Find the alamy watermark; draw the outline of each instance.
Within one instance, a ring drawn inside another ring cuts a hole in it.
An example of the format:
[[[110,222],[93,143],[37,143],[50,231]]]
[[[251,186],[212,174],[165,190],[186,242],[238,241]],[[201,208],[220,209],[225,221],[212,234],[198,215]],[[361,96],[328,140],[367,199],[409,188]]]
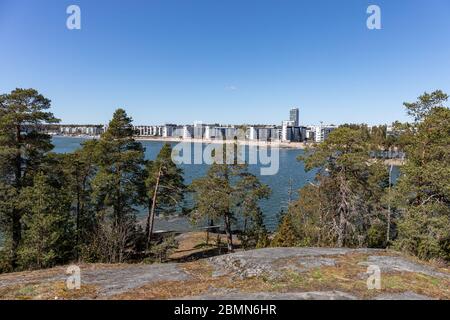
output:
[[[378,30],[382,29],[381,20],[381,10],[380,6],[373,4],[367,7],[366,13],[370,15],[366,21],[366,25],[369,30]],[[76,5],[71,5],[67,7],[66,12],[69,16],[67,18],[66,23],[66,27],[70,30],[81,30],[81,10],[80,6]],[[236,87],[232,86],[232,90]]]
[[[369,275],[367,281],[367,286],[368,290],[380,290],[382,289],[381,284],[381,270],[379,266],[377,265],[369,265],[366,272]]]
[[[381,8],[377,5],[370,5],[367,9],[367,14],[371,15],[367,18],[366,24],[368,29],[371,30],[379,30],[382,28],[381,21]]]
[[[72,30],[80,30],[81,28],[81,10],[79,6],[77,5],[71,5],[67,7],[66,12],[69,15],[66,21],[66,25],[67,29]]]
[[[70,276],[66,279],[66,286],[68,290],[80,290],[81,288],[81,272],[80,267],[79,267],[75,265],[70,265],[66,270],[66,274]]]
[[[193,139],[188,138],[180,142],[173,148],[172,157],[172,161],[177,164],[204,164],[208,165],[217,164],[230,164],[228,165],[238,164],[259,165],[261,175],[275,175],[279,172],[280,159],[279,150],[280,146],[280,142],[276,139],[272,141],[260,139],[253,140],[249,140],[244,129],[227,128],[233,131],[231,135],[221,132],[216,132],[213,138],[205,139],[203,132],[194,133]]]

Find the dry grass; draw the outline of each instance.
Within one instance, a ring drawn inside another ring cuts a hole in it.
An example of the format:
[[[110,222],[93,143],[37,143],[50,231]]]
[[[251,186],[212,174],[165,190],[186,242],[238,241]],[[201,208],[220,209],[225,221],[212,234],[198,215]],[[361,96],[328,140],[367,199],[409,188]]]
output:
[[[273,290],[294,291],[320,291],[337,290],[349,293],[363,299],[369,299],[384,293],[400,293],[410,291],[420,294],[439,299],[450,299],[450,281],[429,276],[418,273],[402,272],[383,273],[381,279],[382,290],[367,290],[366,267],[358,264],[367,260],[367,255],[361,254],[353,254],[351,255],[341,256],[335,257],[337,264],[333,267],[323,267],[317,268],[305,273],[286,272],[283,278],[275,284]]]
[[[5,300],[65,300],[88,299],[95,299],[97,296],[97,287],[90,285],[82,285],[79,290],[68,290],[64,282],[57,281],[59,282],[39,283],[31,283],[11,286],[0,288],[0,299]]]
[[[221,291],[234,290],[247,293],[260,292],[291,292],[330,291],[337,290],[349,293],[363,299],[370,299],[381,294],[392,293],[400,293],[410,291],[438,299],[450,299],[450,281],[436,278],[416,273],[383,273],[382,278],[382,290],[368,290],[365,277],[366,267],[357,264],[368,260],[366,254],[350,254],[350,255],[329,257],[336,260],[336,266],[322,267],[313,269],[307,272],[298,272],[286,270],[281,277],[274,279],[263,276],[244,279],[234,279],[230,276],[212,277],[212,269],[206,262],[200,261],[186,264],[182,267],[192,276],[192,280],[180,282],[162,282],[144,286],[136,290],[113,297],[117,299],[171,299],[210,294]],[[293,264],[295,260],[291,260],[288,264]],[[392,255],[391,251],[385,254]]]
[[[264,275],[245,279],[236,279],[229,275],[213,277],[213,268],[204,260],[179,264],[180,268],[190,275],[190,280],[184,281],[167,281],[145,284],[141,287],[113,297],[113,299],[170,299],[206,295],[223,292],[236,291],[251,293],[256,292],[294,292],[327,291],[339,290],[356,296],[362,299],[369,299],[381,294],[400,293],[410,291],[437,299],[450,299],[450,280],[423,275],[419,273],[400,272],[382,273],[382,290],[368,290],[366,283],[366,266],[359,264],[367,261],[368,255],[361,253],[355,253],[346,255],[325,256],[335,260],[336,266],[324,266],[312,269],[306,272],[296,271],[295,267],[299,262],[299,258],[281,259],[273,266],[280,269],[289,265],[295,268],[281,271],[281,276],[274,279]],[[59,267],[55,269],[0,275],[0,284],[3,280],[4,286],[0,287],[0,299],[94,299],[98,298],[99,289],[92,285],[82,285],[81,290],[67,290],[64,281],[51,280],[65,273],[65,267]],[[95,264],[81,266],[82,271],[91,270],[111,270],[127,268],[126,264],[114,265]],[[432,262],[423,262],[396,252],[388,251],[381,251],[376,255],[400,256],[413,261],[433,267],[440,267]],[[191,248],[200,241],[204,241],[204,232],[189,237],[182,248]],[[449,272],[448,268],[438,268],[442,272]]]
[[[28,270],[19,272],[9,273],[0,274],[0,285],[4,282],[30,282],[34,280],[41,280],[47,278],[49,279],[58,276],[65,275],[68,266],[59,266],[54,268],[35,270]],[[97,263],[93,264],[85,263],[75,263],[82,271],[90,271],[110,269],[118,269],[125,268],[129,266],[129,264],[115,264]]]
[[[217,238],[219,238],[221,243],[220,251],[223,255],[227,251],[226,246],[226,234],[221,234],[209,233],[209,240],[207,245],[206,243],[206,232],[190,232],[182,234],[178,239],[179,245],[175,252],[168,258],[174,261],[178,261],[189,258],[191,256],[199,256],[203,253],[207,256],[209,251],[213,251],[218,249],[217,244]],[[232,241],[236,246],[240,246],[240,241],[235,236]]]
[[[185,281],[166,281],[148,284],[132,291],[114,296],[113,299],[122,300],[137,300],[160,299],[164,299],[179,298],[189,296],[193,296],[202,294],[206,292],[212,287],[217,286],[221,286],[226,279],[220,278],[212,278],[212,268],[204,261],[198,261],[183,264],[183,269],[191,276],[191,280]]]
[[[264,288],[269,289],[270,285],[266,286],[265,280],[261,278],[256,278],[241,280],[234,280],[228,276],[212,277],[212,267],[204,261],[196,261],[198,262],[187,263],[183,265],[183,269],[191,276],[191,280],[185,281],[167,281],[149,284],[129,292],[114,296],[113,299],[124,300],[172,299],[190,297],[211,293],[218,290],[229,289],[237,289],[245,292],[246,290],[255,291],[259,291]]]

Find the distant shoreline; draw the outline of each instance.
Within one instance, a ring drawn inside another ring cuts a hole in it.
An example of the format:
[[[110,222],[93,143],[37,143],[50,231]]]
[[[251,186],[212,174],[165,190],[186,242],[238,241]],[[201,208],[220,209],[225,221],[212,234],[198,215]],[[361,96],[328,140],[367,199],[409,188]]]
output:
[[[292,142],[272,142],[260,141],[242,140],[238,140],[238,143],[242,145],[251,146],[268,147],[284,149],[304,150],[308,148],[314,148],[314,143]],[[215,144],[224,143],[229,144],[234,143],[234,140],[224,140],[226,141],[215,140],[197,139],[195,138],[185,139],[170,137],[171,138],[155,137],[143,137],[137,136],[133,138],[137,141],[162,142],[174,142],[178,143],[182,142],[189,143],[210,143]],[[387,166],[403,166],[405,163],[405,159],[385,159],[384,162]],[[72,136],[58,135],[54,135],[51,137],[66,138],[96,139],[99,139],[99,136]]]
[[[281,148],[298,149],[305,149],[308,147],[312,147],[312,144],[306,144],[302,142],[276,142],[260,141],[242,140],[238,140],[238,143],[242,145],[253,146]],[[223,141],[217,140],[210,140],[194,138],[183,139],[179,138],[169,137],[171,138],[155,137],[140,137],[134,137],[138,141],[143,141],[166,142],[173,142],[198,143],[207,143],[218,144],[223,143],[230,144],[236,142],[233,140],[227,140]]]
[[[53,138],[65,138],[82,139],[91,140],[100,139],[100,136],[81,135],[49,135]]]
[[[312,143],[307,144],[302,142],[280,142],[260,141],[242,140],[238,140],[238,143],[242,145],[252,146],[280,148],[294,149],[298,149],[302,150],[310,147],[314,147]],[[219,140],[212,140],[193,138],[184,139],[172,137],[167,138],[161,137],[148,137],[136,136],[133,138],[137,141],[164,142],[175,142],[179,143],[181,142],[190,143],[219,144],[223,143],[230,144],[236,142],[233,140],[227,140],[223,141]],[[99,139],[101,136],[82,136],[60,135],[52,135],[52,137],[63,138],[93,139]]]

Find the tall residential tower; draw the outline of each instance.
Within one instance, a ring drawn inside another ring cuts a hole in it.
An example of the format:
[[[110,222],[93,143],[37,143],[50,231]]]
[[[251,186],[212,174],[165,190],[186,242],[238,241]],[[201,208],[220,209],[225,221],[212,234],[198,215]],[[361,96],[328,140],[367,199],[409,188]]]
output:
[[[298,108],[294,108],[290,110],[290,121],[292,121],[294,122],[294,126],[297,127],[299,126],[299,110]]]

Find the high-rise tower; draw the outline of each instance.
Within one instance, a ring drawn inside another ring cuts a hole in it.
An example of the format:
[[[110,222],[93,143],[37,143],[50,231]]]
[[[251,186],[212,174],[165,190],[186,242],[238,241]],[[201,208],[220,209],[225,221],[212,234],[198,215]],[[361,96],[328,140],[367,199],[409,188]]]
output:
[[[299,125],[299,110],[298,108],[294,108],[290,110],[290,121],[293,121],[296,127],[300,126]]]

